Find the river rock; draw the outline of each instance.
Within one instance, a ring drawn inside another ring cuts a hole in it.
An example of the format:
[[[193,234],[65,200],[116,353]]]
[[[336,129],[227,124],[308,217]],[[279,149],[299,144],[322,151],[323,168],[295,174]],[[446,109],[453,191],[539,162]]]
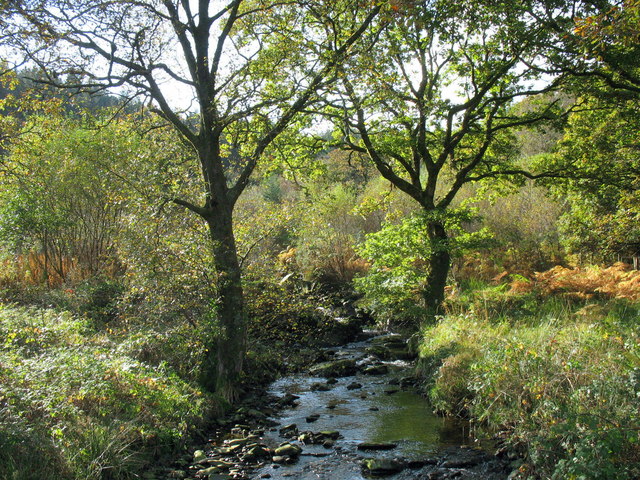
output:
[[[246,452],[243,455],[242,459],[246,462],[252,463],[261,460],[266,459],[271,457],[271,451],[266,447],[262,445],[255,445],[248,448]]]
[[[312,423],[316,421],[320,418],[320,415],[318,414],[313,414],[311,415],[306,417],[305,420],[308,423]]]
[[[347,386],[347,390],[350,390],[361,389],[363,385],[357,382],[353,382]]]
[[[367,352],[376,356],[384,360],[411,360],[416,358],[416,354],[411,351],[408,346],[406,341],[401,336],[394,334],[393,334],[375,338],[372,341],[372,346],[366,349]]]
[[[311,391],[327,391],[331,390],[331,386],[326,383],[313,383],[310,388]]]
[[[372,345],[382,345],[386,347],[401,347],[406,346],[406,341],[403,337],[398,334],[389,334],[376,337],[371,340]]]
[[[288,393],[277,402],[281,407],[293,407],[297,405],[296,399],[297,401],[299,397],[299,396],[292,394]]]
[[[316,434],[317,437],[322,439],[325,440],[325,439],[336,440],[340,437],[340,433],[337,431],[321,431]]]
[[[361,464],[363,472],[366,474],[374,476],[383,476],[392,475],[401,472],[404,468],[404,464],[394,459],[372,459],[364,459]]]
[[[196,473],[197,476],[202,477],[209,476],[213,474],[218,474],[221,470],[217,467],[214,466],[199,470]]]
[[[252,441],[257,439],[259,437],[245,437],[247,438],[242,438],[232,439],[225,442],[225,443],[228,447],[243,446]]]
[[[312,376],[329,377],[344,377],[354,375],[357,371],[356,361],[349,359],[341,359],[343,360],[338,360],[321,363],[312,367],[309,372]]]
[[[288,443],[286,443],[280,446],[281,447],[276,448],[274,452],[275,456],[295,458],[299,456],[303,449],[297,445],[295,445]]]
[[[429,465],[435,465],[440,461],[439,459],[434,457],[435,458],[415,459],[411,460],[407,462],[407,467],[411,469],[420,469],[425,467]]]
[[[363,369],[362,373],[366,375],[382,375],[387,374],[389,371],[388,365],[380,364],[378,365],[374,365],[367,367]]]
[[[279,434],[284,437],[294,437],[298,435],[298,429],[296,424],[289,424],[285,426],[284,426],[279,430]]]
[[[194,463],[198,463],[204,460],[206,460],[207,457],[204,451],[202,450],[197,450],[194,452],[193,459]]]
[[[314,436],[312,432],[304,432],[298,436],[298,441],[304,444],[313,444],[314,442]]]
[[[383,443],[365,442],[357,445],[357,449],[365,451],[370,450],[376,451],[387,450],[391,450],[397,447],[397,444],[391,443]]]
[[[417,357],[416,353],[410,351],[406,346],[402,348],[388,348],[388,360],[413,360]]]
[[[402,377],[400,380],[399,385],[400,383],[401,388],[406,388],[413,387],[415,386],[417,382],[416,378],[412,377]]]
[[[310,445],[315,444],[323,444],[323,445],[327,442],[335,442],[336,439],[339,438],[339,432],[335,431],[315,432],[307,431],[301,433],[298,437],[298,441],[304,444]]]

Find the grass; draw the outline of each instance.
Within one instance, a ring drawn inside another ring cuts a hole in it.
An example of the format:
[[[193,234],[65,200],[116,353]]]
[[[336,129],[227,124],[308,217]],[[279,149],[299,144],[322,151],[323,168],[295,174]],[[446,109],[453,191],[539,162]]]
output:
[[[0,306],[0,422],[0,480],[58,479],[131,479],[150,461],[183,445],[191,432],[209,418],[215,406],[215,401],[192,383],[187,382],[165,363],[153,364],[134,359],[132,346],[140,341],[128,342],[107,333],[96,333],[88,321],[67,313],[44,309]]]
[[[594,270],[583,270],[591,278],[587,281],[574,271],[567,272],[572,277],[547,280],[543,291],[534,288],[476,285],[474,291],[459,292],[450,313],[436,325],[423,331],[420,366],[427,379],[425,387],[436,409],[449,414],[468,416],[476,423],[487,426],[493,432],[503,432],[511,446],[525,455],[526,462],[521,471],[521,478],[534,477],[560,479],[640,479],[640,326],[637,322],[640,306],[627,284],[616,290],[624,292],[624,296],[615,294],[616,288],[605,293],[603,286],[612,279],[604,273],[601,285],[596,285]],[[599,296],[582,295],[589,290],[601,292]],[[580,291],[566,286],[570,284],[581,287]]]

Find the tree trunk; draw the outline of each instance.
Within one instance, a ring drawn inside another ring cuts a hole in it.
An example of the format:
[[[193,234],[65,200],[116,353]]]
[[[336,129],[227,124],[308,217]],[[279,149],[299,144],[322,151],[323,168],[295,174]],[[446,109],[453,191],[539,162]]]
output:
[[[233,401],[237,395],[237,386],[246,350],[246,323],[240,265],[238,260],[232,223],[232,210],[221,208],[211,214],[207,219],[213,244],[213,257],[217,275],[217,300],[213,314],[217,320],[217,328],[209,343],[207,356],[203,371],[203,383],[205,387],[220,394],[229,401]]]
[[[448,274],[450,269],[451,261],[449,239],[445,228],[441,221],[433,221],[428,224],[428,233],[431,247],[430,262],[430,270],[427,279],[427,286],[425,290],[424,295],[427,312],[427,323],[434,323],[438,315],[442,315],[445,290]]]

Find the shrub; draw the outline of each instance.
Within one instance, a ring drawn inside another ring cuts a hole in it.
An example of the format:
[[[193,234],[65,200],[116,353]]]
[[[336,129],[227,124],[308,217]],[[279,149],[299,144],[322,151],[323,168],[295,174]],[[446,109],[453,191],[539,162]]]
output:
[[[637,399],[640,391],[637,373],[640,369],[640,332],[635,321],[629,321],[627,310],[638,312],[638,305],[628,304],[626,310],[618,303],[568,308],[564,302],[548,302],[550,306],[540,306],[537,322],[530,317],[522,321],[506,318],[495,320],[473,314],[448,316],[434,327],[425,330],[421,351],[422,363],[436,366],[431,373],[429,393],[436,407],[443,411],[456,414],[467,413],[479,423],[508,432],[506,438],[514,448],[527,447],[530,470],[547,479],[581,478],[624,479],[639,478],[638,460],[640,453],[640,420],[637,407]],[[442,359],[442,352],[448,348],[451,355]]]
[[[41,309],[0,306],[0,338],[5,339],[0,346],[0,416],[6,420],[0,428],[0,444],[6,447],[0,455],[10,455],[12,462],[0,462],[0,478],[31,478],[21,474],[25,465],[32,465],[35,453],[51,460],[45,469],[36,468],[40,479],[120,479],[133,478],[137,471],[155,455],[166,454],[185,442],[190,432],[209,418],[215,403],[192,384],[184,382],[168,364],[148,364],[132,358],[123,347],[118,348],[110,335],[93,333],[88,321],[67,313]],[[30,447],[34,441],[38,445],[34,451]],[[33,440],[23,443],[25,436]]]
[[[429,259],[432,249],[429,241],[427,228],[429,217],[423,214],[417,214],[404,219],[397,224],[393,223],[386,223],[380,231],[366,235],[365,241],[357,248],[357,252],[371,264],[369,270],[355,281],[356,288],[364,295],[363,303],[383,322],[398,324],[417,324],[420,319],[425,316],[424,297],[429,269]],[[451,254],[456,257],[466,250],[488,242],[487,232],[483,230],[469,233],[462,228],[462,224],[473,219],[472,211],[456,210],[441,215],[446,215],[446,226],[451,237],[449,245]]]

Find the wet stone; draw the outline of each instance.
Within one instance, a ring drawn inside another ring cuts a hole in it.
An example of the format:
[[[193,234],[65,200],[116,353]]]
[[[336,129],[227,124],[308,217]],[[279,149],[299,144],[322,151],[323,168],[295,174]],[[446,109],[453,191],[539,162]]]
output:
[[[381,364],[379,365],[374,365],[367,367],[363,369],[362,373],[366,375],[383,375],[388,373],[389,369],[387,365]]]
[[[304,420],[308,423],[312,423],[317,421],[320,417],[320,415],[318,414],[312,414],[314,415],[307,416]]]
[[[286,443],[275,449],[274,454],[278,457],[289,457],[294,458],[300,455],[302,448],[297,445],[295,445],[288,443]]]
[[[204,460],[206,460],[207,457],[204,451],[202,450],[197,450],[194,452],[193,459],[194,463],[198,463]]]
[[[325,383],[313,383],[310,388],[311,391],[327,391],[331,390],[331,386]]]
[[[323,447],[329,449],[334,447],[335,445],[335,440],[329,439],[326,440],[322,442],[322,444]]]
[[[347,386],[347,390],[350,390],[361,389],[363,385],[357,382],[352,382]]]
[[[337,431],[322,431],[315,434],[319,437],[325,439],[337,440],[340,436],[340,433]]]
[[[298,434],[298,429],[296,424],[291,424],[284,426],[279,430],[279,434],[284,437],[290,437],[297,436]]]
[[[407,467],[410,469],[420,469],[430,465],[435,465],[440,461],[436,458],[428,458],[426,459],[417,459],[411,460],[407,463]]]
[[[313,366],[309,371],[310,374],[314,376],[327,377],[333,377],[333,378],[350,376],[355,374],[357,371],[357,366],[355,361],[350,359],[343,359],[323,363]]]
[[[361,465],[364,474],[375,476],[383,476],[392,475],[400,472],[404,469],[405,465],[397,460],[391,459],[364,459]]]
[[[366,442],[357,445],[357,449],[365,451],[369,450],[374,451],[391,450],[397,447],[397,444],[393,443],[382,443]]]
[[[286,407],[288,406],[293,407],[297,405],[296,399],[297,401],[300,397],[291,393],[287,394],[279,400],[278,399],[278,404],[282,407]]]

